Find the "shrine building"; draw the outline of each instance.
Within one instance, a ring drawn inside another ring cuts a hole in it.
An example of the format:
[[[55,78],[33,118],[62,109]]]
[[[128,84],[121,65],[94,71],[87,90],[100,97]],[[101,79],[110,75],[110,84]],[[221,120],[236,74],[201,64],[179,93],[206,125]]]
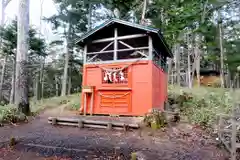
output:
[[[153,109],[164,110],[164,104],[167,100],[167,78],[166,63],[167,57],[171,57],[173,56],[160,30],[137,24],[117,19],[111,19],[85,34],[77,42],[77,44],[84,48],[84,58],[83,75],[81,101],[81,106],[80,111],[85,114],[108,115],[118,115],[141,116]]]

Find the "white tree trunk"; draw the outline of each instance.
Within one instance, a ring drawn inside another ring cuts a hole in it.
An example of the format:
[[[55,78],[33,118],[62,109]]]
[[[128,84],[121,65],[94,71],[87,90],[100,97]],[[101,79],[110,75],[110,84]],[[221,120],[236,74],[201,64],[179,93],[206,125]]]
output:
[[[189,35],[190,35],[189,29],[187,29],[187,35],[186,33],[187,39],[186,37],[187,49],[187,69],[188,67],[187,72],[187,76],[186,74],[188,86],[190,88],[192,88],[192,84],[191,73],[192,75],[191,69],[192,71],[191,66],[191,48],[190,39]]]
[[[68,30],[68,32],[66,36],[67,41],[67,45],[65,57],[65,61],[64,72],[62,81],[62,85],[61,96],[66,96],[67,87],[68,77],[68,69],[69,65],[70,49],[70,40],[71,42],[70,37],[71,29],[71,25],[70,23]]]
[[[144,0],[143,5],[142,15],[141,20],[141,24],[144,24],[146,11],[147,4],[147,0]]]
[[[180,68],[180,57],[179,44],[178,44],[174,46],[175,50],[174,48],[175,52],[174,50],[175,54],[175,64],[176,78],[177,85],[180,86],[181,84],[181,78],[180,71],[181,73]]]
[[[0,82],[0,101],[2,98],[2,90],[3,88],[4,78],[6,67],[7,56],[5,56],[3,61],[2,64],[2,68]]]
[[[41,89],[41,95],[40,99],[44,98],[44,70],[45,62],[45,58],[44,58],[42,59],[41,60],[41,66],[40,75]]]
[[[16,67],[16,59],[17,58],[13,57],[13,67],[12,80],[11,85],[10,100],[10,104],[14,104],[15,98],[15,81]]]
[[[25,114],[28,115],[30,114],[30,110],[28,94],[28,78],[27,61],[27,57],[29,46],[29,40],[28,42],[29,36],[29,0],[19,0],[18,22],[18,26],[17,29],[18,33],[17,42],[17,46],[16,67],[16,71],[15,96],[16,106],[17,104],[19,110]]]
[[[67,44],[67,50],[65,56],[65,61],[64,72],[62,81],[62,85],[61,96],[65,96],[66,94],[67,87],[68,75],[69,60],[69,48]]]

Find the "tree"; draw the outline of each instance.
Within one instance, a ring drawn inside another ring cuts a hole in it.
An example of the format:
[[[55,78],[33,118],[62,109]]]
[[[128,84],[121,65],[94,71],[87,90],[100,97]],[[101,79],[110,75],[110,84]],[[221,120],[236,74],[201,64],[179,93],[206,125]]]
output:
[[[12,64],[7,68],[12,68],[11,73],[9,73],[13,76],[11,77],[12,81],[11,86],[10,103],[14,103],[15,77],[15,69],[16,59],[17,39],[17,21],[13,20],[11,23],[3,27],[0,27],[0,39],[1,37],[3,41],[2,44],[2,51],[4,55],[8,57],[8,61],[9,61],[10,60]],[[27,71],[35,72],[39,70],[40,66],[39,61],[37,58],[39,56],[46,56],[46,45],[45,40],[37,36],[37,31],[32,27],[30,27],[29,32],[29,41],[28,60],[28,70],[29,68],[30,70],[29,65],[35,65],[35,67],[32,67],[33,71],[29,70]],[[5,79],[7,78],[5,75]],[[10,63],[8,62],[5,64]]]
[[[2,73],[0,79],[0,100],[2,100],[2,89],[4,81],[5,70],[6,66],[7,56],[4,56],[3,62],[2,65]],[[5,20],[5,9],[11,0],[2,0],[1,3],[2,1],[1,5],[1,9],[2,13],[1,14],[1,18],[0,27],[4,26]],[[0,39],[0,48],[2,48],[2,39]]]
[[[85,32],[87,29],[86,30],[87,24],[87,10],[83,7],[85,6],[84,1],[76,0],[71,0],[66,1],[60,0],[55,0],[55,2],[58,6],[58,14],[51,16],[53,17],[46,18],[46,20],[52,23],[55,30],[56,30],[61,27],[64,31],[62,34],[66,42],[66,43],[65,64],[62,81],[62,86],[61,95],[65,97],[67,90],[68,75],[70,70],[69,69],[69,59],[71,56],[73,52],[73,48],[75,47],[74,41],[78,36],[81,33]]]
[[[27,61],[27,57],[29,46],[29,0],[19,0],[19,7],[17,31],[18,31],[17,46],[16,67],[16,73],[15,92],[16,104],[19,110],[25,114],[26,115],[30,115],[30,109],[28,93],[29,92],[28,79]]]

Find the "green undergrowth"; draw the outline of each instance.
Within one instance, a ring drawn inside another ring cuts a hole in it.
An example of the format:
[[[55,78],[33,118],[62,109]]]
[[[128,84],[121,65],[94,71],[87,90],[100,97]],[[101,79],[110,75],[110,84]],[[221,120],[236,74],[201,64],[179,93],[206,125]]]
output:
[[[68,110],[71,110],[76,111],[80,109],[81,101],[81,96],[79,93],[77,96],[73,96],[68,106],[67,107]]]
[[[177,87],[173,86],[169,86],[168,91],[169,103],[172,104],[177,104],[177,105],[180,110],[181,114],[186,116],[190,122],[196,124],[201,125],[207,127],[211,127],[216,123],[217,115],[220,114],[228,114],[231,110],[233,105],[233,101],[232,92],[228,89],[213,88],[207,87],[191,88],[193,89]],[[235,91],[234,95],[240,95],[239,91]]]
[[[46,99],[38,100],[40,101],[32,100],[30,101],[30,105],[31,111],[33,116],[38,114],[45,109],[57,107],[61,105],[68,104],[70,105],[68,106],[74,106],[73,104],[77,105],[77,98],[79,102],[80,96],[79,94],[73,94],[73,95],[58,97],[54,97]],[[26,116],[19,112],[18,111],[15,105],[4,105],[4,106],[0,106],[0,123],[7,123],[11,122],[16,123],[14,122],[24,121],[26,118]]]

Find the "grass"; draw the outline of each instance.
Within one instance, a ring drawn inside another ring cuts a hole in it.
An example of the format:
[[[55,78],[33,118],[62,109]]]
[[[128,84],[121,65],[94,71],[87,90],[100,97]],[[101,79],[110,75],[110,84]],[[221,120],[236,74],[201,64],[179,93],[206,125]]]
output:
[[[192,89],[180,87],[173,86],[169,86],[168,92],[169,96],[169,102],[171,99],[171,103],[177,103],[179,107],[182,114],[186,116],[191,123],[207,126],[212,126],[216,122],[217,114],[222,113],[227,114],[231,111],[233,104],[233,98],[230,89],[213,88],[207,87],[192,88]],[[30,105],[32,113],[35,115],[47,108],[51,108],[56,107],[63,104],[68,104],[66,108],[70,110],[78,110],[80,106],[81,101],[80,100],[80,94],[74,94],[69,96],[63,97],[55,97],[38,101],[31,101]],[[7,122],[11,121],[15,121],[23,119],[24,115],[23,115],[17,111],[16,107],[9,105],[4,106],[0,106],[0,122],[2,121]],[[237,90],[233,95],[240,95],[240,90]]]
[[[69,104],[69,108],[73,108],[75,109],[79,108],[80,104],[80,94],[78,93],[79,94],[74,94],[69,96],[59,97],[54,97],[46,99],[44,99],[37,101],[33,101],[35,100],[30,101],[30,108],[33,115],[37,115],[38,114],[45,109],[57,107],[64,104]],[[26,117],[26,116],[21,113],[18,112],[17,108],[13,105],[6,105],[4,106],[0,106],[0,123],[2,122],[6,123],[11,122],[24,121]],[[79,107],[78,105],[79,103]]]
[[[239,95],[240,91],[238,90],[233,93],[228,89],[215,88],[207,87],[202,87],[192,88],[192,89],[173,86],[169,86],[169,99],[170,99],[176,102],[173,103],[178,103],[178,105],[182,114],[186,115],[188,119],[191,123],[202,125],[204,126],[211,127],[216,123],[217,115],[221,113],[226,114],[230,113],[233,105],[233,95]]]

